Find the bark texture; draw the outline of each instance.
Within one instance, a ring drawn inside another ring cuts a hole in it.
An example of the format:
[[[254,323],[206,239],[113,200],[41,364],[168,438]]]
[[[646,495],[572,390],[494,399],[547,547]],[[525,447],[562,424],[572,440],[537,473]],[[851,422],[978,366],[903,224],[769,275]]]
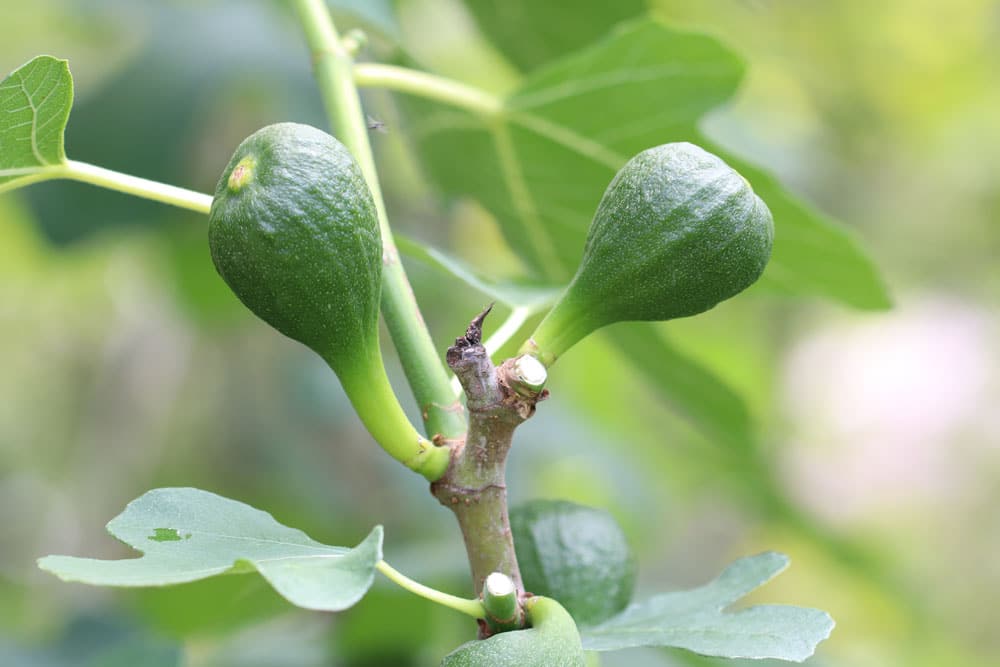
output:
[[[519,592],[523,592],[508,516],[505,473],[506,462],[515,428],[533,414],[537,401],[544,397],[545,393],[526,391],[518,384],[511,371],[511,359],[498,367],[494,365],[482,344],[482,325],[490,307],[472,320],[466,332],[447,350],[447,362],[462,384],[467,398],[469,428],[465,438],[451,443],[451,462],[446,474],[431,486],[432,494],[455,513],[464,538],[476,594],[481,594],[485,578],[495,570],[512,578]]]

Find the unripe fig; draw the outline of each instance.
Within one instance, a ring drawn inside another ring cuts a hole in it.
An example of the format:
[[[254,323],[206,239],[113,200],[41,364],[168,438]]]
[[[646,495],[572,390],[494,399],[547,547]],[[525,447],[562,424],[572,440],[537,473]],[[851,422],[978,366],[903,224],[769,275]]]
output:
[[[349,151],[331,135],[310,126],[282,122],[257,131],[239,146],[217,185],[209,222],[209,241],[213,262],[224,280],[247,307],[275,329],[315,350],[335,371],[358,414],[377,441],[396,458],[433,479],[443,473],[448,455],[418,434],[401,409],[386,376],[379,347],[378,320],[381,289],[382,245],[373,199],[362,174]]]
[[[747,181],[719,158],[690,143],[670,143],[646,150],[633,157],[616,175],[603,196],[590,227],[581,264],[563,296],[522,349],[548,365],[586,335],[599,328],[618,321],[665,320],[698,314],[739,293],[759,278],[770,256],[773,238],[773,219],[765,203],[755,195]]]
[[[635,557],[619,524],[608,511],[559,500],[534,500],[511,508],[509,516],[516,553],[525,590],[557,599],[581,626],[595,625],[617,614],[627,606],[632,597],[636,571]]]
[[[381,243],[373,201],[360,171],[347,149],[329,134],[306,125],[281,123],[258,130],[240,145],[219,182],[210,214],[209,239],[212,257],[218,271],[242,301],[260,317],[282,333],[313,348],[344,379],[364,372],[377,342],[377,323],[381,283]]]
[[[585,657],[579,634],[573,619],[559,603],[549,598],[536,596],[528,599],[524,606],[530,628],[496,634],[487,639],[467,642],[442,659],[441,667],[585,667]]]

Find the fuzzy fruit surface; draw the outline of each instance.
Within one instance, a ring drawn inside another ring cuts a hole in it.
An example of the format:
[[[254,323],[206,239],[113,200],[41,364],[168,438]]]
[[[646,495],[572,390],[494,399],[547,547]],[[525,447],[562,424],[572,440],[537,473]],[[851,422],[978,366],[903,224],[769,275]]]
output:
[[[617,174],[605,192],[591,225],[580,266],[565,294],[532,336],[542,361],[548,364],[572,345],[596,329],[618,321],[664,320],[700,314],[747,288],[760,277],[770,257],[773,240],[773,221],[770,211],[746,180],[721,159],[690,143],[671,143],[649,149],[633,157]]]
[[[531,627],[527,629],[500,633],[487,639],[467,642],[445,657],[441,663],[441,667],[585,667],[585,656],[578,631],[573,619],[559,603],[549,598],[536,596],[529,599],[525,604],[526,615]]]
[[[559,600],[580,626],[595,625],[619,613],[631,601],[636,571],[634,556],[617,521],[606,511],[565,501],[551,500],[536,500],[511,508],[510,522],[515,544],[515,548],[525,590]]]
[[[377,328],[381,284],[382,248],[374,202],[360,170],[348,150],[332,136],[309,125],[282,123],[262,128],[241,143],[219,181],[210,213],[209,237],[212,259],[219,273],[244,304],[278,331],[308,346],[321,355],[344,380],[370,366],[378,353]]]

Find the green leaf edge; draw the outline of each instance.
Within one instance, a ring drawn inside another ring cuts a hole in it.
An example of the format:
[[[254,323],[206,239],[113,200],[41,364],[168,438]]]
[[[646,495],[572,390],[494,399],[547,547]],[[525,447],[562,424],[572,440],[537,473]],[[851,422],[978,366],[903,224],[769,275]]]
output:
[[[525,79],[504,98],[503,128],[506,133],[513,127],[531,131],[608,166],[615,172],[627,161],[627,156],[617,154],[614,150],[567,129],[561,139],[539,129],[538,122],[549,125],[547,120],[534,114],[532,106],[524,107],[524,96],[531,98],[533,85],[564,65],[631,32],[653,28],[669,32],[710,40],[725,53],[733,70],[733,85],[727,97],[696,120],[688,139],[719,155],[744,175],[770,206],[772,196],[798,212],[797,225],[815,229],[817,240],[825,238],[835,244],[838,252],[846,254],[849,267],[855,271],[855,285],[842,287],[807,273],[804,285],[791,290],[797,283],[779,277],[785,267],[784,253],[779,250],[762,277],[762,288],[780,296],[802,298],[817,296],[856,309],[878,311],[891,308],[892,300],[884,277],[855,230],[818,210],[815,206],[790,191],[769,171],[725,149],[704,135],[700,128],[705,115],[729,103],[738,90],[746,73],[746,61],[725,42],[709,32],[668,25],[661,17],[645,13],[624,20],[612,26],[606,34],[585,47],[562,55],[525,73]],[[497,127],[456,113],[467,124],[487,134],[495,133]],[[538,247],[530,251],[515,247],[518,255],[533,265],[537,262]],[[786,225],[776,216],[783,248],[785,235],[793,230],[793,225]],[[526,224],[520,211],[514,215],[522,227]],[[529,208],[533,210],[537,203],[532,200]],[[792,268],[793,275],[797,275],[798,268]]]
[[[59,121],[61,128],[57,145],[57,162],[40,164],[34,167],[22,167],[7,169],[0,169],[0,178],[7,176],[16,176],[9,181],[0,182],[0,194],[11,190],[56,177],[61,167],[66,164],[65,141],[65,131],[74,101],[74,83],[68,60],[42,53],[16,68],[0,81],[0,92],[10,79],[29,67],[44,62],[60,69],[59,76],[62,83],[67,87],[68,98],[66,106],[54,118]],[[24,175],[18,177],[12,172],[24,172]]]
[[[59,555],[48,555],[37,559],[36,563],[38,567],[65,582],[100,586],[130,588],[158,588],[194,582],[220,575],[258,573],[284,598],[295,606],[317,611],[341,611],[350,607],[362,598],[370,587],[374,579],[375,566],[382,558],[383,526],[377,524],[364,539],[353,548],[338,547],[322,545],[332,549],[344,549],[343,557],[359,553],[363,550],[374,550],[375,554],[367,587],[354,600],[342,605],[332,606],[328,605],[318,606],[304,605],[287,596],[265,573],[260,571],[250,560],[237,559],[228,567],[206,569],[196,576],[180,578],[159,584],[135,583],[113,583],[89,581],[85,578],[68,575],[59,567],[59,563],[76,562],[117,562],[121,560],[141,560],[143,556],[133,559],[98,559]],[[119,538],[112,530],[113,524],[127,513],[128,507],[156,492],[189,490],[214,496],[228,502],[238,503],[264,515],[280,526],[288,528],[275,519],[270,513],[220,495],[191,487],[164,487],[150,490],[129,502],[125,509],[105,525],[111,536],[140,554],[145,552]],[[152,526],[151,530],[160,530]]]
[[[565,286],[550,286],[534,283],[519,284],[514,282],[495,282],[481,275],[461,260],[434,247],[399,234],[393,234],[398,250],[405,256],[409,257],[443,273],[458,279],[474,289],[512,308],[522,308],[532,314],[548,309],[556,302],[565,290]]]
[[[731,452],[736,451],[743,456],[756,450],[758,422],[741,392],[735,389],[713,369],[690,354],[661,328],[650,322],[630,323],[608,327],[604,333],[605,338],[621,358],[631,365],[642,382],[655,391],[660,398],[683,419],[711,442]],[[711,388],[711,400],[699,399],[692,389]],[[642,353],[648,350],[656,351],[656,360],[647,360]]]
[[[760,287],[777,295],[799,298],[814,294],[856,309],[866,311],[887,311],[895,305],[888,283],[856,228],[849,226],[819,209],[811,202],[788,189],[774,172],[717,144],[705,136],[699,136],[700,145],[722,158],[749,181],[756,192],[773,211],[777,225],[783,209],[795,210],[800,222],[808,222],[813,228],[815,238],[821,238],[825,233],[839,254],[847,253],[840,264],[850,267],[855,277],[860,276],[867,289],[859,291],[852,286],[843,286],[835,289],[823,284],[811,284],[806,292],[789,286],[789,282],[781,278],[779,270],[765,271],[759,282]],[[776,239],[777,246],[771,261],[777,267],[797,263],[783,259],[787,253],[784,247],[793,232],[792,225],[786,225],[786,231],[780,240]]]
[[[597,652],[623,650],[627,648],[650,647],[677,648],[697,653],[700,653],[689,648],[666,643],[638,642],[628,646],[602,647],[594,641],[588,642],[596,632],[633,610],[641,607],[664,595],[673,595],[708,590],[720,583],[741,564],[764,559],[772,559],[776,561],[757,582],[712,611],[730,614],[737,615],[757,609],[772,608],[798,609],[822,615],[827,620],[826,629],[811,644],[809,650],[798,654],[795,658],[761,655],[736,655],[719,653],[705,654],[714,657],[741,659],[774,659],[792,662],[803,662],[814,654],[817,646],[830,637],[837,623],[827,612],[813,608],[775,604],[754,605],[732,612],[724,611],[746,595],[763,586],[784,571],[790,565],[790,557],[779,552],[769,551],[738,559],[725,568],[717,577],[700,587],[661,594],[650,598],[643,602],[633,603],[620,614],[597,625],[580,628],[581,639],[585,650]]]

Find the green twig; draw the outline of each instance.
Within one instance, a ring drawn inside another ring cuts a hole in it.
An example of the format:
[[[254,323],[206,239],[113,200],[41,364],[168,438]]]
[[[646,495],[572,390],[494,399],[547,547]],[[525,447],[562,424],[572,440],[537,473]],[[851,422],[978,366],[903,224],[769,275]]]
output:
[[[424,322],[411,287],[399,259],[389,226],[369,139],[367,126],[354,78],[352,57],[343,44],[323,0],[293,0],[313,58],[316,79],[335,133],[357,159],[374,198],[382,234],[384,267],[383,276],[382,312],[408,381],[419,404],[429,434],[451,439],[463,437],[466,427],[465,419],[456,395],[450,387],[449,378]]]

